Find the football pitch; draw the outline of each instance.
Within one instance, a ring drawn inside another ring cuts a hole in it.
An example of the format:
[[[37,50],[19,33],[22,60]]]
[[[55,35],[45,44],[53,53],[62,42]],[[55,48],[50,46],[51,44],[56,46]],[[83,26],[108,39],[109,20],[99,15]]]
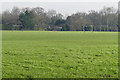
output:
[[[71,31],[2,31],[2,77],[5,78],[118,78],[118,33],[116,32],[91,32]]]

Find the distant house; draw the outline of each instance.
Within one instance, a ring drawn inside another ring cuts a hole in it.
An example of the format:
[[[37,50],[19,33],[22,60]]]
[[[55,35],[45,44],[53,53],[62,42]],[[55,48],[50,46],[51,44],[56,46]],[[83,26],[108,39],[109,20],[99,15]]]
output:
[[[22,29],[22,25],[11,25],[13,26],[15,30],[21,30]]]
[[[52,31],[62,31],[62,27],[56,26],[55,25],[52,29],[50,26],[48,28],[44,28],[45,30]]]
[[[12,26],[23,26],[21,25],[17,25],[19,24],[15,25]]]
[[[58,27],[57,30],[58,31],[62,31],[62,27]]]

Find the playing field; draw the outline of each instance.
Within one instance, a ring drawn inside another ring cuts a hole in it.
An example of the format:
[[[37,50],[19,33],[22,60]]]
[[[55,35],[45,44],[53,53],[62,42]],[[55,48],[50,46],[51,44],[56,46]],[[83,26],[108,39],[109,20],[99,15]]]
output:
[[[118,33],[116,32],[88,32],[64,31],[66,32],[61,31],[57,32],[58,31],[3,31],[2,34],[2,77],[5,78],[93,78],[112,77],[117,78],[118,76]]]

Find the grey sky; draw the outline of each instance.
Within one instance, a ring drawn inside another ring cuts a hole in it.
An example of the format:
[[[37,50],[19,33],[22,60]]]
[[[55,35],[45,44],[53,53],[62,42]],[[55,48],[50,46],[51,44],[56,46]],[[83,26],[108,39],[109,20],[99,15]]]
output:
[[[48,10],[53,9],[60,13],[61,13],[65,15],[67,15],[65,14],[69,15],[76,12],[88,12],[90,10],[97,10],[97,11],[103,8],[104,6],[109,7],[113,7],[117,8],[118,7],[118,3],[116,2],[3,2],[2,5],[2,11],[6,10],[6,9],[10,10],[15,6],[20,7],[18,8],[29,7],[41,7],[48,11]]]

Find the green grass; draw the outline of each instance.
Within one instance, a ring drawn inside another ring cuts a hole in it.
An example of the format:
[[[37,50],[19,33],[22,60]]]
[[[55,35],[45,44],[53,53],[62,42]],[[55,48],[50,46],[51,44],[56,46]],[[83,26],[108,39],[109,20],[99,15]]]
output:
[[[5,78],[27,78],[25,77],[31,78],[29,77],[36,78],[101,78],[105,77],[117,78],[118,76],[118,33],[116,32],[78,32],[72,31],[68,32],[66,30],[65,32],[49,31],[3,31],[2,34],[2,61],[2,77]]]

